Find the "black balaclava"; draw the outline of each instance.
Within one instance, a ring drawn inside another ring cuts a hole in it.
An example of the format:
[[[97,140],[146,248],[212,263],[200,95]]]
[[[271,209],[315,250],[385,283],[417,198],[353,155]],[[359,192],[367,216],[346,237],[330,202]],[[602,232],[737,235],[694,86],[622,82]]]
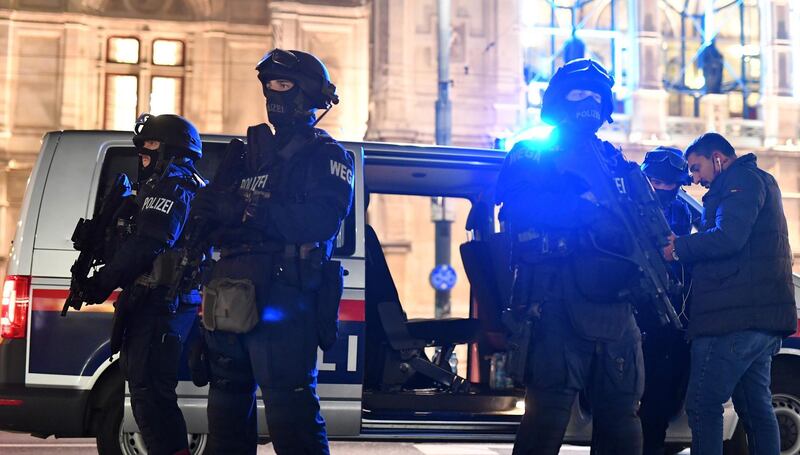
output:
[[[148,166],[144,167],[141,157],[138,157],[138,165],[137,182],[140,184],[147,181],[155,172],[157,163],[159,156],[159,150],[152,150],[142,147],[137,149],[138,154],[146,155],[151,158]]]
[[[313,124],[314,120],[314,115],[312,111],[306,108],[305,100],[298,84],[289,90],[281,92],[265,88],[264,92],[266,96],[266,107],[269,121],[275,127],[276,131],[287,130],[291,130],[299,126],[307,126]]]
[[[602,114],[602,105],[595,100],[592,96],[590,96],[578,101],[565,101],[565,114],[564,121],[570,126],[576,128],[578,132],[593,134],[597,132],[604,122]]]
[[[679,189],[679,186],[676,186],[673,190],[657,189],[654,190],[661,206],[665,209],[670,207],[671,203],[676,200]]]

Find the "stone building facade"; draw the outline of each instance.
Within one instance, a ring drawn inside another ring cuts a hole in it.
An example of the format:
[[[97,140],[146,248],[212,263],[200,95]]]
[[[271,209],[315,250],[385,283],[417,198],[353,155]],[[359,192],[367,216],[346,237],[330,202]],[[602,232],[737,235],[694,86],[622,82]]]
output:
[[[266,50],[276,46],[308,50],[325,60],[343,101],[321,123],[337,138],[430,143],[434,141],[434,104],[436,97],[437,0],[327,0],[273,1],[257,0],[0,0],[0,251],[4,255],[12,238],[27,177],[34,164],[42,135],[46,130],[128,128],[139,111],[173,111],[189,117],[205,133],[243,133],[248,125],[265,121],[263,102],[253,67]],[[756,151],[761,165],[777,177],[783,190],[792,244],[800,250],[800,5],[789,0],[745,0],[749,20],[746,44],[738,51],[754,53],[753,68],[760,83],[752,99],[755,115],[737,113],[738,92],[701,96],[691,83],[682,97],[663,88],[673,75],[679,23],[674,13],[676,0],[593,0],[578,16],[589,49],[618,75],[618,106],[614,124],[603,133],[635,160],[657,143],[685,147],[693,137],[711,128],[726,133],[740,151]],[[452,0],[451,66],[454,144],[485,147],[538,121],[535,88],[545,86],[549,68],[560,62],[555,50],[568,37],[563,10],[550,14],[545,0]],[[432,315],[433,292],[427,284],[427,272],[434,266],[429,199],[377,196],[370,210],[370,221],[380,234],[403,297],[416,302],[410,315]],[[453,228],[453,253],[464,239],[463,222],[469,204],[458,203]],[[721,44],[733,46],[735,31],[724,17],[719,23]],[[458,286],[453,295],[455,314],[463,314],[468,296]],[[692,0],[685,4],[695,15],[709,2]],[[453,261],[463,282],[464,275],[457,258]],[[696,68],[681,69],[696,76]]]

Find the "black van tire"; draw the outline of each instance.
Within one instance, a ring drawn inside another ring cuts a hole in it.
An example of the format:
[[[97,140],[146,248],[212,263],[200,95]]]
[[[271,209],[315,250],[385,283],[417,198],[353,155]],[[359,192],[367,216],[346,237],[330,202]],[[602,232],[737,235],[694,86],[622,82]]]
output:
[[[800,453],[800,385],[796,381],[796,375],[792,374],[791,368],[782,368],[774,370],[772,380],[772,402],[776,415],[781,439],[780,444],[781,454],[790,454],[794,455]]]
[[[120,427],[123,419],[123,403],[120,401],[112,401],[102,408],[98,416],[98,423],[96,437],[97,450],[99,455],[122,455]]]

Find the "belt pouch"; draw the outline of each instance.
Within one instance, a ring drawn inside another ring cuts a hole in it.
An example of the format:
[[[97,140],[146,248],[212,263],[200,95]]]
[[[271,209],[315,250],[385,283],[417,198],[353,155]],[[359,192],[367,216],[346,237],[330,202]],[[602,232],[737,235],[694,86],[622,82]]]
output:
[[[235,333],[246,333],[253,329],[260,320],[256,302],[255,287],[251,280],[243,279],[218,278],[213,280],[203,289],[203,326],[210,331],[218,330]]]

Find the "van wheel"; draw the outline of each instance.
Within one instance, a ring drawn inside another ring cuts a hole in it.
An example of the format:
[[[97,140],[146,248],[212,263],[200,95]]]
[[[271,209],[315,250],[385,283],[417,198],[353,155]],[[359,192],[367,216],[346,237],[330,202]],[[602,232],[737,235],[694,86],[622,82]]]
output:
[[[118,445],[121,449],[120,453],[124,455],[145,455],[148,453],[146,449],[145,443],[141,433],[130,433],[122,432],[120,428],[118,439]],[[208,434],[188,434],[189,451],[193,455],[203,455],[207,446]]]
[[[114,399],[104,406],[100,412],[97,420],[98,424],[96,435],[96,442],[99,455],[123,455],[119,438],[120,430],[123,414],[123,403]]]
[[[114,404],[110,404],[101,411],[97,431],[96,442],[99,455],[147,455],[147,450],[143,439],[140,433],[130,433],[122,431],[123,408],[121,401]],[[203,455],[207,446],[208,434],[188,434],[189,451],[193,455]]]
[[[791,376],[788,371],[778,371],[773,375],[772,388],[772,402],[775,412],[778,424],[780,436],[780,445],[781,455],[797,455],[800,451],[800,387]]]
[[[125,455],[147,455],[146,447],[141,433],[128,433],[119,431],[118,446],[122,450],[118,453]],[[203,455],[207,446],[208,434],[188,434],[189,450],[192,455]]]

